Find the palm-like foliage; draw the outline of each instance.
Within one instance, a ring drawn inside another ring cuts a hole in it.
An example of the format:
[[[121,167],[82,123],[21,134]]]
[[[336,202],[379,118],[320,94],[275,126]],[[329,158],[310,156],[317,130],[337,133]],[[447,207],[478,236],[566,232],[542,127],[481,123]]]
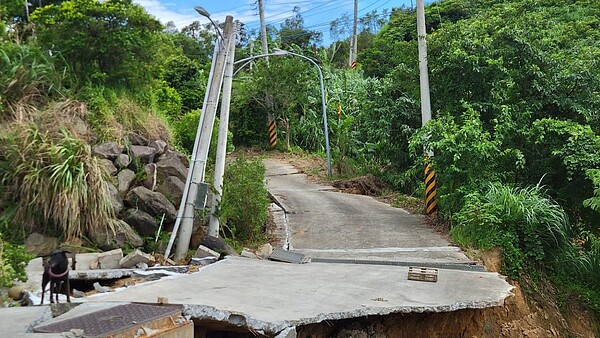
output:
[[[115,215],[109,200],[107,174],[97,158],[92,156],[90,147],[87,143],[72,137],[65,129],[59,133],[42,132],[35,124],[17,123],[10,132],[3,136],[3,164],[0,169],[0,178],[4,192],[3,207],[14,206],[15,214],[14,222],[26,225],[30,230],[56,231],[68,239],[79,237],[96,228],[111,228],[110,221]]]

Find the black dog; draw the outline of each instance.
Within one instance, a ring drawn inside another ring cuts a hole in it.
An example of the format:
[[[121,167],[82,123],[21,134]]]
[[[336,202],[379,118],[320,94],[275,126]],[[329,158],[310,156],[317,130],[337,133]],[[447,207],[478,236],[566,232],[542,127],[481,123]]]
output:
[[[67,302],[71,302],[70,297],[69,268],[68,259],[66,254],[71,252],[64,250],[53,250],[44,266],[44,270],[42,280],[42,296],[40,306],[44,301],[44,296],[46,285],[50,282],[50,302],[54,304],[53,293],[55,294],[56,301],[58,304],[58,294],[63,290],[67,297]]]

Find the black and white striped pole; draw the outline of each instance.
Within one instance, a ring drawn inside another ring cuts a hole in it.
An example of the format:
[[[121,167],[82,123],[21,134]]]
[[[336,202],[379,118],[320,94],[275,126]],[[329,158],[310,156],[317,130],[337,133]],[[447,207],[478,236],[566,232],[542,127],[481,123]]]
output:
[[[417,0],[417,20],[418,42],[420,85],[421,110],[422,118],[422,126],[424,127],[431,118],[431,109],[429,83],[428,74],[426,33],[424,7],[423,0]],[[436,184],[435,171],[432,164],[433,151],[425,151],[425,167],[426,215],[434,215],[437,213],[436,190]],[[428,148],[426,143],[424,149]]]

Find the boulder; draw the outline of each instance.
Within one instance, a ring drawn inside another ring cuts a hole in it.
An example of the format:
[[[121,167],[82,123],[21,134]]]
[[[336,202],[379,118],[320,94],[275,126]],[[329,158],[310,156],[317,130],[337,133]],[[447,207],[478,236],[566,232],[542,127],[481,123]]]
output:
[[[154,158],[156,153],[156,149],[146,146],[132,145],[129,149],[132,160],[132,164],[130,166],[140,164],[145,165],[154,162]]]
[[[149,163],[144,166],[144,171],[146,175],[146,178],[142,181],[143,186],[153,191],[155,190],[157,181],[157,165],[154,163]]]
[[[134,180],[136,175],[135,174],[132,170],[128,169],[125,169],[120,172],[119,173],[117,177],[118,183],[118,191],[123,194],[127,192],[131,186],[131,185]]]
[[[8,296],[13,300],[18,301],[22,299],[26,291],[26,285],[22,284],[21,285],[17,285],[12,287],[8,290]]]
[[[157,216],[161,216],[165,213],[165,221],[168,223],[175,222],[177,211],[173,205],[162,193],[154,192],[142,186],[138,186],[130,190],[125,197],[125,203],[130,207],[139,209],[154,217]]]
[[[256,256],[257,256],[262,259],[266,259],[270,257],[273,252],[273,248],[271,244],[270,243],[266,243],[258,248],[256,251]]]
[[[167,149],[163,154],[159,156],[158,161],[168,158],[172,158],[173,157],[178,159],[186,168],[189,167],[189,161],[187,157],[187,156],[180,152],[173,150]]]
[[[141,135],[134,133],[128,133],[126,137],[126,141],[131,145],[143,146],[147,146],[149,144],[149,140],[145,137]]]
[[[163,194],[168,199],[173,202],[175,206],[179,206],[182,198],[185,185],[183,181],[181,181],[178,177],[174,176],[168,176],[162,183],[158,188],[157,191]]]
[[[113,142],[107,142],[93,147],[92,152],[97,157],[110,160],[110,161],[114,161],[123,151],[124,147],[117,144]]]
[[[200,244],[224,255],[237,255],[237,252],[221,238],[214,237],[209,235],[206,235]]]
[[[59,240],[57,238],[46,236],[42,234],[34,232],[29,236],[25,240],[25,249],[27,253],[33,254],[37,256],[46,256],[50,254],[54,249],[58,248],[59,244]]]
[[[186,182],[188,172],[188,168],[182,164],[180,160],[176,157],[167,157],[159,159],[156,163],[157,169],[157,178],[159,182],[164,182],[168,176],[173,176],[179,178],[182,182]]]
[[[167,144],[165,141],[161,140],[155,140],[150,143],[149,146],[155,149],[158,156],[164,153],[167,148]]]
[[[115,213],[115,215],[117,215],[123,210],[124,206],[123,200],[116,187],[113,186],[113,184],[108,183],[109,197],[112,206]]]
[[[71,116],[69,129],[75,134],[85,138],[89,135],[89,130],[88,125],[84,120],[77,116]]]
[[[124,214],[122,219],[132,227],[136,230],[137,233],[144,237],[152,236],[153,237],[155,236],[159,226],[153,217],[147,213],[138,209],[127,209]]]
[[[129,155],[125,154],[119,154],[115,160],[114,161],[114,165],[119,169],[127,168],[127,166],[131,163],[131,159]]]
[[[113,163],[114,162],[108,159],[100,159],[99,161],[102,166],[106,169],[107,173],[112,176],[116,175],[118,173],[118,169],[117,168]]]
[[[199,247],[202,243],[203,240],[206,235],[207,231],[206,230],[207,227],[203,225],[203,221],[200,219],[196,218],[193,220],[193,224],[192,235],[190,241],[190,249],[195,249]]]
[[[121,220],[111,220],[116,231],[95,229],[88,234],[90,240],[103,250],[109,250],[126,247],[126,245],[130,245],[134,247],[141,247],[144,243],[142,238],[125,222]]]

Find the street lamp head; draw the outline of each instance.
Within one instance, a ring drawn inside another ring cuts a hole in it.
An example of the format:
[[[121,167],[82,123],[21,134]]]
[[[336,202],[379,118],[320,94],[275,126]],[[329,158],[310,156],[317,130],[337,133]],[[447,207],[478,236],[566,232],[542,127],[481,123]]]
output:
[[[210,18],[210,15],[207,10],[200,6],[194,6],[194,9],[202,16],[207,17],[205,18]]]
[[[277,56],[283,56],[291,54],[288,51],[277,48],[274,48],[272,54],[272,55]]]
[[[194,8],[197,12],[199,14],[202,16],[206,17],[210,21],[214,28],[216,32],[220,37],[222,41],[225,41],[225,39],[220,29],[216,23],[212,20],[208,11],[202,7],[200,6],[194,6]]]

